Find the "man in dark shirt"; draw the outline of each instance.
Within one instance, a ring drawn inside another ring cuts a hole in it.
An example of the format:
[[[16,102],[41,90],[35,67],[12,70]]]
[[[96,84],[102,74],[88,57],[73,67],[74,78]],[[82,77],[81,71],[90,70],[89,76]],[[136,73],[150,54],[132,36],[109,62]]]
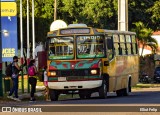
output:
[[[16,56],[13,57],[12,68],[12,74],[11,79],[12,77],[13,86],[11,90],[10,91],[9,95],[6,97],[16,100],[17,101],[21,101],[18,97],[18,77],[20,69],[19,65],[18,64],[18,57]],[[14,99],[12,96],[12,95],[14,92],[15,96]]]

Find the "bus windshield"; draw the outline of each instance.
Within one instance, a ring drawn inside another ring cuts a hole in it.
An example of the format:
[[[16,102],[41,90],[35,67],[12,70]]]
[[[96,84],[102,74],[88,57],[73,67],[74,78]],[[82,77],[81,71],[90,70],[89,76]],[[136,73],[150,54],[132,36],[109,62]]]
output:
[[[102,36],[96,35],[90,36],[86,36],[82,35],[84,36],[77,36],[76,43],[77,41],[77,58],[90,58],[99,57],[103,57],[105,56],[104,49],[105,49],[104,46],[104,37]]]
[[[49,59],[73,59],[74,56],[73,51],[73,43],[74,45],[73,41],[73,37],[69,36],[64,36],[66,37],[55,37],[50,39],[49,50]]]

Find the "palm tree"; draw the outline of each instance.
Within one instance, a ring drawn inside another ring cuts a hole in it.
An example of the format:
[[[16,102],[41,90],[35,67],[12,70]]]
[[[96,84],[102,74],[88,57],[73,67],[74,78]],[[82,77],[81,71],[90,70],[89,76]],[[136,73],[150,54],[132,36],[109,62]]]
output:
[[[152,48],[152,54],[155,54],[158,47],[158,44],[157,40],[151,37],[148,42],[148,43],[146,44]]]
[[[145,27],[143,23],[141,22],[140,22],[133,23],[136,25],[136,28],[133,30],[136,32],[138,41],[142,44],[142,51],[140,56],[142,56],[144,48],[147,44],[149,46],[153,49],[152,50],[154,54],[156,50],[158,46],[158,45],[157,41],[153,38],[151,36],[153,32],[152,29]]]

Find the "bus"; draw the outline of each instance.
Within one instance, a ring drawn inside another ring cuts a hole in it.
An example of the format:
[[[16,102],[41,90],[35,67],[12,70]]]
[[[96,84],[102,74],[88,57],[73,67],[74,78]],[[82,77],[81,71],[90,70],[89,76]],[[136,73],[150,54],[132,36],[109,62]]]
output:
[[[77,93],[81,99],[90,98],[92,93],[98,92],[100,98],[107,99],[107,92],[116,92],[117,96],[127,96],[131,91],[131,87],[138,83],[139,69],[139,61],[138,48],[136,40],[136,34],[133,32],[102,29],[93,28],[83,24],[72,24],[65,28],[61,28],[57,30],[48,32],[47,35],[47,64],[48,68],[47,72],[48,78],[48,84],[51,101],[57,101],[60,94],[67,94],[73,92]]]

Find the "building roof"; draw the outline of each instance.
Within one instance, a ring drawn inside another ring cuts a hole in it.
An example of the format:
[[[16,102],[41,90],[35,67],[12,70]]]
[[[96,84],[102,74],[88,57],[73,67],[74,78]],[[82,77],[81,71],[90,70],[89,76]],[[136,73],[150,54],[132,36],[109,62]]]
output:
[[[152,36],[153,35],[160,35],[160,30],[153,32]]]

